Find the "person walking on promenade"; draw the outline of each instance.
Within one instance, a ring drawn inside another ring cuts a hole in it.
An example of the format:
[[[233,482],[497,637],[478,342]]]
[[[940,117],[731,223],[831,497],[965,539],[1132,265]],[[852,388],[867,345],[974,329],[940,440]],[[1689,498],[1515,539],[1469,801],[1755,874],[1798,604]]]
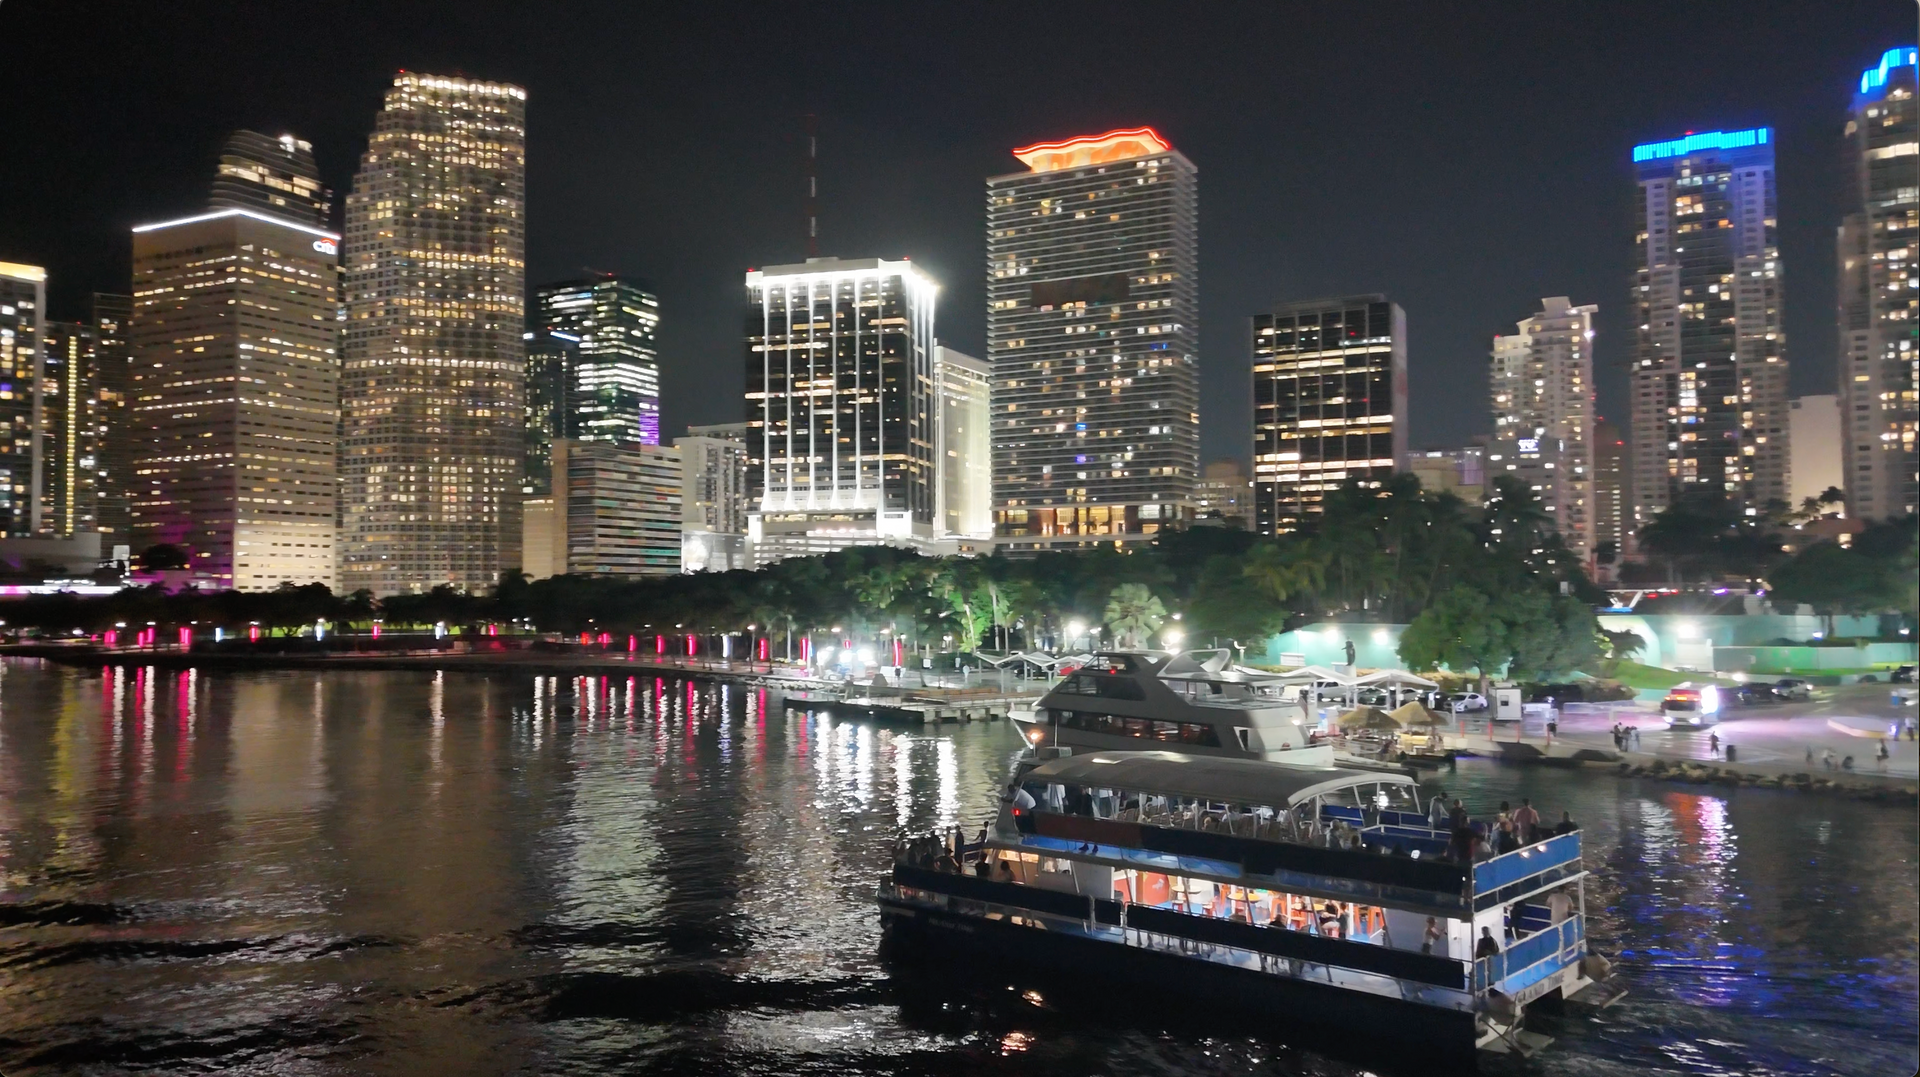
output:
[[[1715,758],[1719,758],[1720,744],[1720,740],[1717,733],[1710,733],[1709,740],[1710,757]]]
[[[1877,769],[1883,772],[1888,771],[1888,761],[1890,757],[1890,752],[1884,738],[1879,740],[1876,755],[1876,763]]]

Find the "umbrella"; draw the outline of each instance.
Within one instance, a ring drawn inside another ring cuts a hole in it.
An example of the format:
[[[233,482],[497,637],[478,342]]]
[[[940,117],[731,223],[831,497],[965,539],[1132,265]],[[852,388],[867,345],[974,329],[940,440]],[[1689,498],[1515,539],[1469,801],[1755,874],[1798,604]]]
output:
[[[1389,717],[1406,726],[1446,726],[1451,724],[1447,718],[1423,706],[1416,701],[1411,701],[1389,713]]]
[[[1368,706],[1363,706],[1347,712],[1338,718],[1337,725],[1344,730],[1396,730],[1400,728],[1400,724],[1395,718],[1376,708]]]

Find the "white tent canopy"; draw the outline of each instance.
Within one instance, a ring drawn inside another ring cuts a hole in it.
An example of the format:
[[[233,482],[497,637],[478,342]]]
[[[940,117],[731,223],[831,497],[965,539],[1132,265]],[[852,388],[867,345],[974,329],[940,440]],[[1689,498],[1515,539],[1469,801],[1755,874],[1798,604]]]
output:
[[[1407,687],[1426,689],[1436,689],[1440,686],[1435,682],[1404,671],[1396,670],[1386,670],[1373,673],[1359,678],[1355,683],[1360,686],[1370,687],[1374,686]]]
[[[1281,681],[1289,683],[1304,683],[1320,681],[1326,681],[1343,686],[1352,686],[1358,683],[1354,677],[1320,666],[1306,666],[1280,674]]]

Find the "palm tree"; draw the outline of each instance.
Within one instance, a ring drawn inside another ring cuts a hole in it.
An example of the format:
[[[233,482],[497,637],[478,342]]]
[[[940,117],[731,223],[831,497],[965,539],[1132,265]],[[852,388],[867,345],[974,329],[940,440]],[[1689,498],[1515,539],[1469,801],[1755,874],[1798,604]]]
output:
[[[1284,607],[1301,599],[1317,607],[1319,594],[1325,589],[1326,563],[1304,542],[1295,541],[1285,544],[1267,542],[1256,547],[1247,554],[1242,572],[1258,591]]]
[[[1107,626],[1116,635],[1122,647],[1143,647],[1145,639],[1165,622],[1167,613],[1162,603],[1144,584],[1130,583],[1120,585],[1113,590],[1106,606],[1105,619]]]

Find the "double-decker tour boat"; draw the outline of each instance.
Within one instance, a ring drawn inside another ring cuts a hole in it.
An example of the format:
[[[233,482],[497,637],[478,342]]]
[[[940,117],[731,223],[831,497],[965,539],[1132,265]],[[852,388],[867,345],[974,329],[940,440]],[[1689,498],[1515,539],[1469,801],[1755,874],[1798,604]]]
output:
[[[1098,991],[1161,998],[1280,1022],[1297,1035],[1329,1029],[1376,1050],[1386,1044],[1423,1056],[1472,1057],[1478,1049],[1527,1053],[1551,1041],[1521,1027],[1530,1006],[1571,997],[1602,1005],[1624,993],[1608,986],[1605,959],[1587,953],[1581,840],[1577,829],[1477,862],[1462,857],[1454,834],[1431,826],[1412,780],[1400,775],[1156,751],[1103,752],[1081,755],[1054,749],[1022,755],[995,821],[976,844],[957,835],[904,842],[877,895],[889,955],[898,961],[980,959],[999,971],[1017,965]]]

